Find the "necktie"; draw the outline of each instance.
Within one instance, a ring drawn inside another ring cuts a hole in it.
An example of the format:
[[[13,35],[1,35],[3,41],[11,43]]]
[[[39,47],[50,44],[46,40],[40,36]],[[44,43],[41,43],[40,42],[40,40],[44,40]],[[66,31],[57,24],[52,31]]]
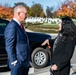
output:
[[[22,24],[20,26],[23,31],[24,29],[24,28]]]

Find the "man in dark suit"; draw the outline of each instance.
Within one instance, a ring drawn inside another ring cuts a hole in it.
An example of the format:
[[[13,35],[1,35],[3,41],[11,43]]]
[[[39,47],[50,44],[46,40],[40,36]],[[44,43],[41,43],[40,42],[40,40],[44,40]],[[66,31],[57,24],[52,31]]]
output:
[[[13,18],[7,26],[5,30],[5,43],[6,49],[8,56],[9,66],[11,70],[11,75],[28,75],[29,68],[30,56],[30,51],[28,50],[30,50],[29,46],[29,42],[28,37],[25,30],[22,28],[21,22],[23,22],[27,17],[27,11],[25,7],[21,5],[19,5],[15,7],[14,10],[14,17]]]

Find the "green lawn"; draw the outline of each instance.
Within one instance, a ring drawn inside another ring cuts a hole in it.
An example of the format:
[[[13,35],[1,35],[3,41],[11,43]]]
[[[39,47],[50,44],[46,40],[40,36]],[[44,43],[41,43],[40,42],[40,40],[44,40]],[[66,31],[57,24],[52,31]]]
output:
[[[58,25],[45,25],[41,24],[43,25],[28,25],[27,28],[33,31],[37,32],[50,33],[58,33]]]
[[[33,31],[37,32],[50,33],[58,33],[58,25],[57,24],[53,24],[43,23],[44,24],[36,23],[32,23],[34,24],[31,23],[29,24],[27,24],[27,29],[29,29]],[[76,21],[74,21],[74,22],[76,26]]]
[[[76,26],[76,21],[74,21],[74,22]]]

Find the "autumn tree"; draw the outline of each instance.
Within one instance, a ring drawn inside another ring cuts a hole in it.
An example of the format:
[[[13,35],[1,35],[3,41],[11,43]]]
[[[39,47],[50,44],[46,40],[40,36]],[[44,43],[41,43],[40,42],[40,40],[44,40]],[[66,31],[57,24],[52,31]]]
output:
[[[72,10],[72,17],[75,18],[76,18],[76,0],[72,1],[73,0],[68,0],[68,7],[69,5],[71,12]]]
[[[0,18],[8,19],[12,19],[13,15],[13,8],[9,7],[1,6],[0,4]]]
[[[59,8],[56,14],[58,17],[65,16],[69,16],[73,18],[76,18],[76,1],[74,0],[67,0],[66,2],[62,3],[61,8]]]

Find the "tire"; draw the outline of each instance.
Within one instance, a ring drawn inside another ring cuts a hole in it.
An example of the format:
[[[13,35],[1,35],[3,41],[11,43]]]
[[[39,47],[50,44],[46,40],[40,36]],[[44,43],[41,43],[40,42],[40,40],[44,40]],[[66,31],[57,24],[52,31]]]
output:
[[[33,67],[39,69],[40,68],[44,68],[48,63],[48,54],[44,48],[39,47],[35,49],[34,50],[31,55],[31,59]]]

